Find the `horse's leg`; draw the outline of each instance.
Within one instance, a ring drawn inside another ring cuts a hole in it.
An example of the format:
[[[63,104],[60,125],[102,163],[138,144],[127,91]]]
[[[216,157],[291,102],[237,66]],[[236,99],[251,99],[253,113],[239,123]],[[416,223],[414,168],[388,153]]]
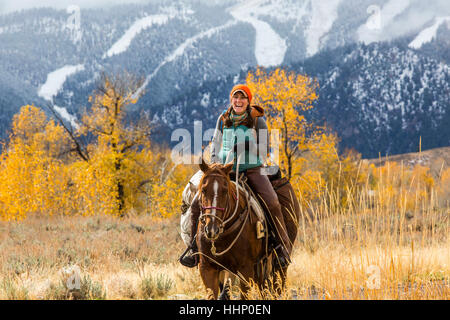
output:
[[[199,269],[201,277],[207,291],[208,292],[207,297],[208,300],[217,300],[219,291],[219,270],[210,266],[211,265],[200,264]]]
[[[231,279],[229,275],[228,271],[224,271],[220,272],[220,295],[218,299],[221,300],[230,300],[231,296],[230,297],[231,283]]]
[[[270,278],[273,272],[271,260],[272,260],[272,256],[270,255],[266,258],[262,259],[256,264],[255,269],[255,281],[258,286],[259,290],[262,292],[266,289],[268,288]]]
[[[256,273],[252,265],[249,267],[244,268],[246,269],[241,269],[241,275],[244,279],[240,279],[240,299],[243,300],[247,300],[249,299],[248,295],[251,288],[251,285],[258,284],[257,278],[256,280],[255,277]]]

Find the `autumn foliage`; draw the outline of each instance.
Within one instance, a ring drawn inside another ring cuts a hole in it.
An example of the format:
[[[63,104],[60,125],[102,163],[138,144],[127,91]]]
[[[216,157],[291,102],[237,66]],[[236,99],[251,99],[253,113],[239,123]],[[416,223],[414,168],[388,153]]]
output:
[[[22,107],[19,113],[14,116],[8,141],[3,146],[0,160],[0,218],[4,220],[19,220],[31,215],[103,215],[122,216],[132,214],[147,214],[160,217],[169,217],[180,212],[181,194],[187,182],[196,170],[196,166],[178,165],[171,161],[170,150],[150,141],[151,126],[148,115],[143,113],[135,123],[126,118],[131,108],[139,98],[138,89],[142,83],[136,78],[126,75],[121,77],[103,76],[101,83],[89,100],[91,104],[75,127],[66,124],[55,112],[51,119],[41,108],[29,105]],[[314,101],[318,99],[316,81],[306,76],[279,69],[269,72],[260,68],[248,74],[247,83],[254,95],[253,102],[264,107],[269,130],[279,129],[280,134],[278,163],[284,176],[292,183],[303,208],[315,208],[324,206],[334,213],[356,209],[356,203],[364,203],[365,207],[399,208],[405,212],[414,209],[421,203],[438,203],[445,206],[450,194],[450,169],[443,168],[438,175],[430,173],[429,168],[421,166],[407,167],[397,163],[390,163],[377,167],[364,160],[354,151],[338,151],[338,136],[325,127],[316,125],[306,117],[307,111],[313,108]]]
[[[0,254],[0,299],[67,299],[76,297],[64,271],[74,266],[82,268],[82,299],[172,299],[182,293],[189,299],[202,298],[204,293],[199,274],[174,262],[185,247],[180,240],[177,221],[168,219],[180,213],[181,195],[186,183],[198,169],[198,165],[184,165],[173,163],[170,149],[150,140],[151,127],[148,115],[144,113],[134,122],[128,116],[131,108],[137,102],[140,80],[129,76],[119,77],[105,76],[90,98],[90,105],[76,124],[66,123],[53,109],[53,115],[34,105],[23,106],[13,119],[8,140],[3,143],[0,156],[0,220],[12,221],[28,219],[20,223],[0,222],[4,245]],[[280,69],[269,72],[258,69],[248,74],[247,83],[254,94],[254,102],[264,107],[269,128],[280,132],[279,163],[283,176],[289,178],[301,205],[301,215],[286,290],[275,296],[268,290],[251,289],[250,299],[444,299],[449,297],[449,250],[450,170],[444,162],[428,167],[419,161],[414,165],[398,162],[365,160],[355,151],[338,149],[339,137],[326,127],[316,125],[306,116],[318,98],[316,80]],[[378,271],[379,285],[372,281],[372,270]],[[65,216],[56,219],[46,216]],[[232,286],[232,293],[240,291]],[[204,158],[209,159],[205,149]]]
[[[280,156],[280,166],[284,174],[290,179],[301,170],[302,163],[297,161],[303,152],[308,149],[309,141],[308,132],[312,130],[311,125],[306,119],[303,112],[312,108],[312,102],[317,99],[316,91],[317,83],[306,76],[289,73],[279,68],[268,74],[263,69],[259,68],[253,73],[249,73],[247,77],[247,83],[254,96],[253,102],[262,106],[265,108],[265,116],[269,130],[278,129],[281,134],[281,138],[279,142]]]
[[[0,168],[0,213],[3,219],[21,219],[32,213],[40,213],[53,214],[67,208],[70,195],[66,191],[69,174],[68,169],[65,165],[70,161],[70,155],[64,152],[65,145],[69,143],[62,128],[52,120],[48,120],[44,112],[36,106],[23,106],[19,115],[14,116],[9,144],[4,147],[4,151],[1,157]]]
[[[269,130],[278,129],[282,135],[278,145],[279,151],[279,165],[283,175],[287,176],[291,183],[298,192],[298,197],[304,208],[312,208],[323,205],[337,213],[354,207],[356,202],[362,202],[366,204],[375,203],[384,207],[393,206],[410,210],[424,201],[429,201],[433,195],[439,197],[448,193],[449,176],[448,170],[443,172],[440,177],[433,176],[427,167],[420,166],[408,167],[393,163],[388,163],[378,168],[361,159],[360,154],[351,150],[342,152],[338,150],[339,137],[325,127],[316,125],[305,116],[308,110],[312,109],[317,96],[318,82],[306,76],[279,69],[268,72],[259,67],[255,72],[250,72],[247,77],[247,83],[254,95],[254,103],[264,107]]]
[[[120,216],[135,213],[149,213],[153,215],[166,217],[178,212],[180,196],[186,182],[192,174],[189,168],[176,167],[170,160],[170,151],[158,147],[152,148],[149,137],[151,130],[148,117],[143,113],[136,124],[125,120],[130,106],[137,101],[136,90],[140,83],[124,79],[105,76],[101,86],[90,98],[91,106],[84,114],[81,121],[75,130],[71,130],[68,125],[48,118],[43,110],[35,106],[24,106],[14,118],[9,142],[4,146],[0,162],[0,215],[3,220],[22,219],[29,215],[95,215],[102,214]],[[89,135],[90,144],[84,143]]]

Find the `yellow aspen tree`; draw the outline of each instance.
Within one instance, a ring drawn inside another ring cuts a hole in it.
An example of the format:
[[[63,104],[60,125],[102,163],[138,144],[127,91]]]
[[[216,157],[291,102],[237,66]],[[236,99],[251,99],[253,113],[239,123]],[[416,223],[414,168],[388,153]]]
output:
[[[84,113],[77,135],[91,135],[95,137],[94,142],[88,146],[89,160],[82,164],[76,165],[88,174],[84,176],[78,176],[78,183],[80,188],[86,183],[93,187],[86,190],[84,200],[87,207],[86,214],[100,212],[122,216],[129,209],[139,207],[138,194],[139,188],[148,175],[148,168],[152,161],[152,155],[150,151],[150,121],[144,113],[136,123],[127,122],[126,116],[131,106],[137,102],[138,98],[137,92],[143,82],[128,74],[122,74],[117,76],[103,75],[99,86],[89,100],[92,104],[90,109]]]
[[[450,168],[446,168],[446,169],[442,171],[439,182],[437,190],[438,190],[439,201],[442,206],[446,205],[449,206],[450,204]]]
[[[300,171],[302,163],[298,160],[302,153],[308,149],[308,143],[309,139],[308,134],[313,128],[307,121],[303,113],[313,107],[311,103],[318,98],[316,91],[318,87],[318,83],[314,80],[304,75],[296,74],[292,72],[289,73],[282,69],[277,69],[268,73],[263,68],[258,68],[254,73],[249,72],[246,81],[254,96],[253,103],[260,105],[265,108],[265,114],[269,130],[276,129],[280,130],[281,135],[280,156],[280,168],[289,180]]]
[[[0,187],[0,214],[4,220],[23,219],[29,214],[43,214],[50,215],[63,212],[69,212],[71,208],[70,194],[67,189],[70,178],[65,166],[71,154],[66,151],[70,143],[63,132],[63,128],[59,126],[52,120],[48,120],[44,112],[38,107],[28,105],[21,108],[20,112],[13,118],[11,133],[9,141],[5,146],[0,161],[0,179],[2,183]]]
[[[151,202],[149,208],[153,215],[156,216],[166,218],[181,212],[180,207],[180,200],[184,189],[189,180],[198,170],[198,165],[186,165],[176,164],[171,161],[171,151],[167,149],[161,149],[157,154],[157,158],[153,167],[153,179],[152,183],[148,184],[148,198]]]

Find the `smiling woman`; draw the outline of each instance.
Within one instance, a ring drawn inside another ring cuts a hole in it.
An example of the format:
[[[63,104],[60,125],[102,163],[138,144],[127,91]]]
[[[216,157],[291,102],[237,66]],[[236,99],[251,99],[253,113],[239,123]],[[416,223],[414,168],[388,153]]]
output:
[[[267,67],[280,65],[283,62],[287,49],[286,41],[267,23],[258,19],[253,16],[249,16],[249,10],[253,9],[258,6],[254,3],[248,3],[244,2],[232,8],[230,12],[233,17],[237,20],[251,24],[255,30],[256,34],[255,43],[255,57],[259,65]]]
[[[253,96],[249,86],[240,83],[230,90],[230,106],[219,117],[211,146],[211,158],[213,163],[227,165],[233,172],[245,173],[249,185],[255,193],[263,199],[269,213],[274,226],[275,238],[275,246],[276,253],[279,258],[279,263],[282,268],[287,267],[290,261],[290,255],[292,251],[292,244],[287,233],[285,221],[277,195],[268,177],[262,170],[268,150],[267,140],[261,141],[259,131],[267,131],[267,126],[263,118],[264,110],[258,106],[250,105]],[[184,266],[193,267],[198,264],[198,259],[193,255],[197,249],[194,241],[197,230],[198,218],[200,214],[200,197],[195,197],[191,205],[191,238],[187,243],[192,243],[189,254],[183,253],[180,261]],[[210,217],[214,215],[216,205],[208,206],[214,213],[208,214]]]

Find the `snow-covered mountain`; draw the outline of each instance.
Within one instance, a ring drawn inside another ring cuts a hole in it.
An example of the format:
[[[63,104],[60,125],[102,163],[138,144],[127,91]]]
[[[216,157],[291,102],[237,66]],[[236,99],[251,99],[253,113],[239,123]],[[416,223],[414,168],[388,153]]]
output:
[[[317,79],[320,85],[319,98],[315,103],[315,107],[307,114],[308,118],[320,124],[325,124],[337,131],[341,139],[341,147],[357,149],[366,157],[377,157],[379,151],[382,155],[402,153],[418,149],[420,137],[424,149],[450,144],[450,66],[412,50],[402,41],[394,43],[355,44],[324,51],[302,62],[290,65],[288,69],[300,73],[307,74]],[[228,90],[237,82],[245,80],[245,71],[222,80],[208,83],[173,102],[171,112],[159,113],[161,121],[174,128],[178,126],[187,126],[194,120],[208,120],[209,125],[213,125],[217,115],[228,103]]]
[[[378,156],[378,152],[385,154],[396,154],[418,149],[420,136],[425,148],[450,145],[450,131],[448,127],[450,112],[450,67],[431,58],[422,55],[399,44],[373,43],[369,45],[358,45],[349,52],[343,54],[335,66],[320,75],[322,95],[314,112],[316,117],[324,120],[340,133],[343,146],[357,149],[365,155],[374,157]]]
[[[190,0],[162,1],[153,0],[147,4],[131,4],[98,9],[87,9],[71,6],[65,10],[35,9],[0,15],[0,108],[4,111],[0,117],[0,138],[6,135],[6,129],[12,115],[25,102],[40,105],[55,104],[66,118],[74,123],[79,110],[88,105],[87,98],[94,88],[100,72],[119,72],[125,69],[144,78],[143,96],[136,108],[148,110],[169,127],[190,123],[199,109],[217,103],[213,97],[220,94],[200,88],[213,88],[219,82],[227,83],[257,65],[268,67],[301,65],[318,67],[316,59],[328,66],[329,62],[321,60],[324,53],[334,52],[333,60],[348,66],[358,76],[352,89],[367,96],[366,83],[373,81],[373,73],[361,74],[364,64],[359,64],[341,50],[359,42],[369,46],[379,43],[380,54],[377,66],[389,63],[390,54],[401,56],[413,65],[426,57],[441,67],[435,66],[422,81],[431,81],[435,75],[447,72],[445,65],[450,61],[448,38],[450,6],[446,0],[429,1],[426,5],[418,0],[230,0],[222,1]],[[398,96],[376,112],[369,112],[368,98],[357,100],[354,107],[360,111],[361,121],[371,123],[370,129],[380,131],[392,110],[397,110],[401,102],[406,113],[415,108],[406,101],[407,95]],[[339,70],[328,69],[317,72],[313,68],[310,75],[322,77],[321,88],[344,88],[343,84],[333,82],[339,79]],[[390,78],[392,71],[381,69],[377,77],[395,87]],[[341,104],[322,95],[318,110],[323,104],[335,107]],[[380,91],[380,97],[370,94],[373,104],[382,103],[386,93]],[[409,94],[423,95],[426,91],[414,86]],[[380,145],[370,144],[371,152],[383,151]],[[396,75],[405,78],[413,71],[397,71]],[[399,50],[391,41],[405,42]],[[432,107],[443,109],[441,98]],[[192,103],[201,93],[200,106]],[[387,147],[392,154],[396,152],[395,147]],[[335,120],[336,130],[342,130]],[[402,124],[401,129],[407,128],[409,124]],[[432,88],[431,82],[423,85]]]

